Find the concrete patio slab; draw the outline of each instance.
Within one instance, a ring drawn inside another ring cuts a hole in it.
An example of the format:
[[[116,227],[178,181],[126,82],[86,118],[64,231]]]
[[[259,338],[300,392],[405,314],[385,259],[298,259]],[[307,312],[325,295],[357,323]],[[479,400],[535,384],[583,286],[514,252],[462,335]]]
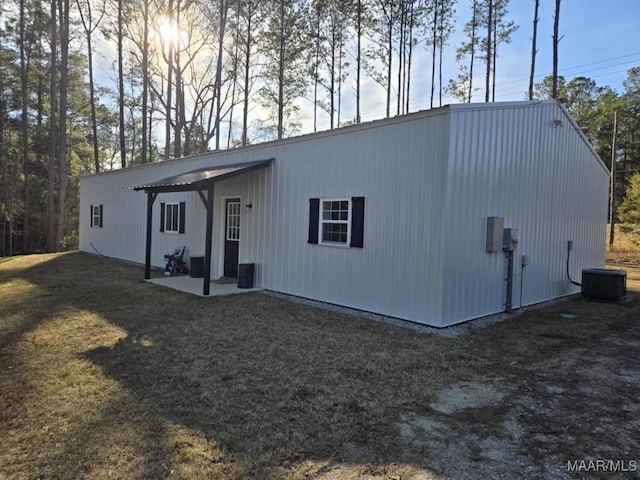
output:
[[[187,293],[203,297],[203,278],[194,278],[186,276],[168,276],[152,278],[145,281]],[[258,288],[244,289],[238,288],[236,283],[228,283],[227,281],[220,283],[214,280],[210,285],[210,296],[217,296],[246,293],[263,290]]]

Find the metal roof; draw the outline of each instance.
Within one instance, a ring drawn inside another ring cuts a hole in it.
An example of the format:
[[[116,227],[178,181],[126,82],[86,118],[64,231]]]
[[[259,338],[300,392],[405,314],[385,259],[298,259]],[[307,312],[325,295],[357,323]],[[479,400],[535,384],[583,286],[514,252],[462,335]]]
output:
[[[142,190],[155,193],[186,191],[193,191],[206,189],[212,183],[254,170],[268,166],[273,160],[271,159],[256,161],[213,167],[206,167],[182,173],[145,184],[130,186],[129,188],[137,191]]]

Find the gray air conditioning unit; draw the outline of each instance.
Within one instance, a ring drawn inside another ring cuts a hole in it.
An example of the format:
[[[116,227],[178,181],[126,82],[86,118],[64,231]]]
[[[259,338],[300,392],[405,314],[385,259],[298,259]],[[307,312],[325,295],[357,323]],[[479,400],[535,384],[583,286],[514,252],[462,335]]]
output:
[[[584,269],[582,272],[582,295],[589,298],[608,301],[617,301],[626,295],[626,271],[621,270],[599,269]]]

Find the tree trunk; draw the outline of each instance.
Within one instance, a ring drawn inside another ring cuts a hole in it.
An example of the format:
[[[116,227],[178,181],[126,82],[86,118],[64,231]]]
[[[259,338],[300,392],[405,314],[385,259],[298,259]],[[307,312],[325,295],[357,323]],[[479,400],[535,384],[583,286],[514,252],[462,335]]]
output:
[[[319,8],[316,12],[317,21],[316,24],[316,29],[314,33],[315,37],[315,59],[313,68],[314,86],[313,115],[313,128],[314,132],[317,132],[317,122],[318,100],[319,72],[320,50],[320,36],[321,24],[320,13]]]
[[[278,84],[277,127],[277,139],[283,139],[284,108],[284,90],[285,46],[286,39],[285,38],[284,25],[285,19],[284,0],[280,0],[280,25],[278,67]]]
[[[389,19],[389,23],[387,35],[387,83],[386,88],[387,92],[386,105],[386,118],[390,117],[391,84],[393,56],[393,21],[392,14],[390,11]],[[391,5],[390,9],[394,8]]]
[[[485,102],[489,103],[490,97],[490,88],[492,56],[492,43],[493,23],[493,0],[488,0],[487,34],[486,41],[486,65],[485,88]]]
[[[473,5],[471,40],[470,64],[469,75],[469,87],[468,98],[467,103],[470,103],[472,99],[473,87],[473,75],[475,55],[476,36],[477,20],[477,0],[474,0]]]
[[[7,193],[9,184],[8,177],[8,156],[4,154],[7,143],[5,139],[5,125],[4,102],[0,96],[0,206],[5,208],[0,208],[0,257],[7,256],[7,232],[8,218],[7,211],[8,197]],[[4,82],[0,71],[0,91],[4,91]]]
[[[51,0],[51,34],[50,97],[49,142],[49,160],[48,183],[48,214],[47,237],[47,251],[52,252],[57,251],[56,246],[56,241],[57,237],[56,230],[57,226],[55,198],[56,186],[56,175],[57,165],[56,161],[57,129],[56,123],[57,101],[57,50],[57,0]]]
[[[121,168],[126,168],[126,147],[124,97],[124,57],[123,46],[124,30],[123,7],[123,0],[118,0],[118,30],[117,34],[118,76],[118,96],[119,118],[119,140],[121,163]]]
[[[66,232],[65,226],[66,222],[66,193],[68,181],[67,174],[67,127],[66,129],[67,113],[68,83],[68,60],[70,35],[69,14],[69,0],[61,0],[60,5],[60,51],[61,55],[60,76],[60,99],[59,128],[58,179],[57,225],[56,252],[61,249],[64,236]]]
[[[216,99],[216,106],[215,127],[214,125],[216,139],[215,144],[215,150],[220,150],[220,127],[222,107],[221,95],[222,89],[222,59],[224,52],[224,39],[228,7],[225,0],[219,0],[220,4],[218,32],[218,47],[216,67],[215,93]]]
[[[439,99],[438,106],[441,107],[442,105],[442,100],[443,86],[442,79],[443,75],[442,70],[443,59],[444,41],[444,24],[443,26],[444,18],[444,13],[441,17],[441,24],[439,40],[439,49],[438,70],[439,92]]]
[[[409,40],[409,45],[407,58],[406,77],[406,86],[405,103],[405,107],[404,112],[409,113],[411,77],[412,56],[414,45],[413,46],[414,34],[414,2],[410,2],[410,18],[409,22],[410,27]]]
[[[410,109],[410,98],[411,76],[412,63],[413,51],[413,28],[410,38],[410,46],[408,50],[407,69],[406,91],[405,100],[405,110],[404,108],[405,113],[409,113]]]
[[[149,6],[150,0],[143,0],[143,27],[142,50],[142,113],[141,146],[141,157],[140,161],[142,165],[148,162],[147,155],[148,140],[147,135],[148,106],[149,72],[148,64],[149,46],[149,20],[150,10]]]
[[[341,103],[342,91],[343,68],[344,60],[344,41],[342,36],[339,47],[338,74],[337,101],[337,127],[340,128],[341,120],[341,109],[342,101]]]
[[[402,75],[404,70],[404,60],[405,62],[404,54],[405,22],[405,0],[400,0],[400,15],[399,34],[398,57],[397,90],[396,115],[400,115],[403,102],[402,93],[404,84]]]
[[[181,63],[181,47],[178,42],[175,49],[174,63],[175,77],[175,94],[176,98],[175,105],[174,143],[174,158],[182,158],[182,138],[184,105]],[[180,25],[181,2],[178,0],[176,4],[176,25]]]
[[[234,38],[234,46],[233,65],[232,69],[233,71],[231,103],[229,113],[229,125],[227,141],[227,149],[231,148],[233,124],[233,117],[236,100],[237,85],[239,61],[239,35],[237,29]],[[239,25],[240,19],[239,9],[236,15],[236,26]]]
[[[491,85],[491,101],[494,102],[495,100],[495,94],[496,72],[497,46],[498,44],[497,40],[498,30],[497,12],[493,16],[493,31],[492,40],[493,44],[491,66],[492,64],[491,74],[492,78]]]
[[[19,26],[20,46],[20,64],[22,112],[21,119],[21,135],[22,157],[24,181],[23,208],[23,240],[22,247],[23,253],[29,252],[29,220],[30,212],[29,169],[29,149],[28,126],[28,104],[27,81],[28,71],[26,59],[25,12],[25,7],[24,0],[20,0]]]
[[[357,44],[356,67],[356,123],[360,124],[361,120],[360,104],[361,88],[361,55],[362,47],[361,43],[362,37],[362,0],[357,0]]]
[[[89,80],[90,93],[91,113],[93,144],[95,171],[97,174],[100,170],[99,147],[98,141],[97,124],[96,102],[95,95],[95,87],[92,63],[92,43],[91,34],[89,33],[87,38],[88,58]]]
[[[438,14],[438,1],[436,1],[434,6],[434,10],[432,28],[432,36],[431,40],[432,44],[432,60],[431,79],[430,102],[430,108],[433,108],[435,89],[435,82],[436,60],[437,36]]]
[[[560,40],[558,37],[559,29],[559,20],[560,8],[561,0],[556,0],[555,3],[554,26],[553,33],[553,58],[552,89],[552,98],[557,98],[558,94],[558,44]]]
[[[173,62],[174,48],[173,39],[169,38],[168,41],[167,68],[167,91],[166,108],[165,139],[165,149],[164,156],[165,160],[169,160],[171,148],[171,118],[172,98],[173,84],[172,86]],[[168,0],[168,18],[167,20],[172,27],[173,23],[173,0]]]
[[[330,65],[330,87],[329,91],[330,99],[330,129],[333,130],[334,128],[335,114],[335,57],[336,49],[335,51],[336,41],[336,31],[335,18],[332,22],[331,54]]]
[[[528,97],[529,101],[533,100],[534,79],[535,73],[535,65],[537,50],[537,28],[539,19],[538,15],[539,7],[539,0],[535,0],[534,12],[533,27],[532,42],[531,65],[529,84]]]
[[[87,16],[84,15],[80,4],[80,0],[76,0],[76,2],[87,40],[87,55],[90,95],[91,123],[93,142],[93,147],[95,171],[97,174],[100,170],[99,149],[97,131],[97,120],[95,94],[95,86],[93,70],[93,60],[92,35],[97,26],[93,24],[93,20],[91,4],[90,0],[86,0]]]
[[[251,49],[253,40],[252,35],[252,15],[253,13],[252,8],[253,4],[248,1],[247,20],[247,27],[246,46],[244,67],[243,110],[242,144],[245,147],[248,143],[248,115],[249,103],[250,83]]]

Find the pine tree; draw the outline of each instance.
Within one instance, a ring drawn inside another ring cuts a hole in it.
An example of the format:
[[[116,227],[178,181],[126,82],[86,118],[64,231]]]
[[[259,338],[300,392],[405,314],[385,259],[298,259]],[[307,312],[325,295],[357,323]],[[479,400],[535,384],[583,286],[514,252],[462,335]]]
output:
[[[623,201],[620,204],[617,210],[617,215],[620,222],[625,223],[640,224],[640,173],[635,173],[629,180]]]

